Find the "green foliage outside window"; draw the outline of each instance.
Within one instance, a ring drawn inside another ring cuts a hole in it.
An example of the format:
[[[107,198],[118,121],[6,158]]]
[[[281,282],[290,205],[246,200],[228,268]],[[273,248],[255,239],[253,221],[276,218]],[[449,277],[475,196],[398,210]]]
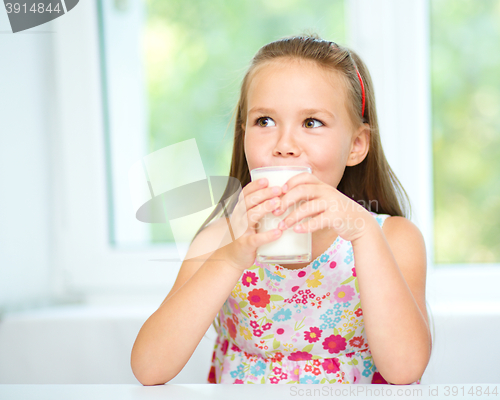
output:
[[[435,263],[500,263],[500,118],[500,16],[500,0],[431,0],[431,62],[435,223]]]

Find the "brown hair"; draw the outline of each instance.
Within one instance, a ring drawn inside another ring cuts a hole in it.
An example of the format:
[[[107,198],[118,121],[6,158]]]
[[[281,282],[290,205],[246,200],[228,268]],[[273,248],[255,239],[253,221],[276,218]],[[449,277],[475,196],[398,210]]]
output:
[[[243,188],[251,181],[244,151],[244,131],[241,125],[245,125],[247,115],[247,93],[249,85],[258,68],[270,62],[278,60],[312,60],[327,71],[337,71],[344,81],[347,89],[347,108],[352,124],[356,127],[366,122],[370,127],[370,137],[369,150],[364,160],[355,166],[346,166],[343,176],[336,188],[345,195],[352,198],[370,211],[373,201],[377,206],[376,213],[410,218],[411,208],[409,197],[389,165],[382,149],[377,117],[373,84],[366,65],[355,52],[345,47],[322,39],[315,33],[286,37],[265,45],[255,54],[241,84],[240,97],[234,112],[236,116],[232,156],[229,176],[237,179],[237,181],[230,178],[222,197],[226,199],[239,188],[233,186],[240,183]],[[195,237],[217,216],[223,212],[227,215],[233,211],[239,197],[234,195],[227,204],[220,202],[197,232]],[[362,88],[356,70],[358,70],[364,83],[365,95],[365,111],[362,117]]]

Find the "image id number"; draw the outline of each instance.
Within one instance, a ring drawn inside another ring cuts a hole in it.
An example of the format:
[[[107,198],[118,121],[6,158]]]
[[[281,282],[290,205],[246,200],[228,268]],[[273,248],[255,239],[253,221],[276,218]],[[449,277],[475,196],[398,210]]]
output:
[[[58,13],[62,12],[58,2],[52,9],[52,5],[53,4],[49,3],[46,8],[44,3],[37,3],[39,4],[33,3],[30,8],[25,2],[24,4],[18,3],[7,3],[5,4],[8,14],[12,13],[18,13],[22,12],[26,14],[26,13],[30,12],[37,13],[51,13],[53,12]]]
[[[468,389],[463,386],[444,386],[444,396],[455,396],[459,395],[464,396],[468,395],[471,396],[477,396],[479,397],[484,395],[487,396],[498,396],[497,388],[495,385],[491,391],[488,385],[485,390],[481,385],[476,387],[472,386]]]

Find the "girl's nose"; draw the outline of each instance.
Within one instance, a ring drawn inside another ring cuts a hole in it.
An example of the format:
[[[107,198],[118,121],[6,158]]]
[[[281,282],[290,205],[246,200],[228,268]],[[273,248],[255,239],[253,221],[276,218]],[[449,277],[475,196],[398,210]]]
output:
[[[280,133],[279,139],[277,142],[273,151],[273,155],[276,156],[288,157],[291,156],[300,156],[300,149],[297,143],[294,139],[294,133],[289,131]]]

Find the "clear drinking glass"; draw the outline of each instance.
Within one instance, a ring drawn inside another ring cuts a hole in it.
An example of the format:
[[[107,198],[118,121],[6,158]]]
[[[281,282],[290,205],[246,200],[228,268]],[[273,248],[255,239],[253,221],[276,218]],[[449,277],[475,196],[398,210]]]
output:
[[[285,230],[280,237],[276,240],[261,246],[257,250],[257,261],[261,262],[287,264],[295,263],[310,262],[312,257],[312,232],[298,233],[294,231],[293,226]],[[257,168],[250,171],[251,179],[253,182],[262,178],[267,178],[269,183],[267,187],[278,186],[283,186],[291,177],[304,172],[312,173],[312,169],[308,167],[290,166],[276,166],[272,167],[267,167]],[[290,206],[282,215],[276,216],[271,212],[264,215],[257,227],[257,233],[269,231],[277,228],[280,222],[285,218],[305,201],[302,201],[297,204]],[[302,223],[310,218],[305,218]]]

